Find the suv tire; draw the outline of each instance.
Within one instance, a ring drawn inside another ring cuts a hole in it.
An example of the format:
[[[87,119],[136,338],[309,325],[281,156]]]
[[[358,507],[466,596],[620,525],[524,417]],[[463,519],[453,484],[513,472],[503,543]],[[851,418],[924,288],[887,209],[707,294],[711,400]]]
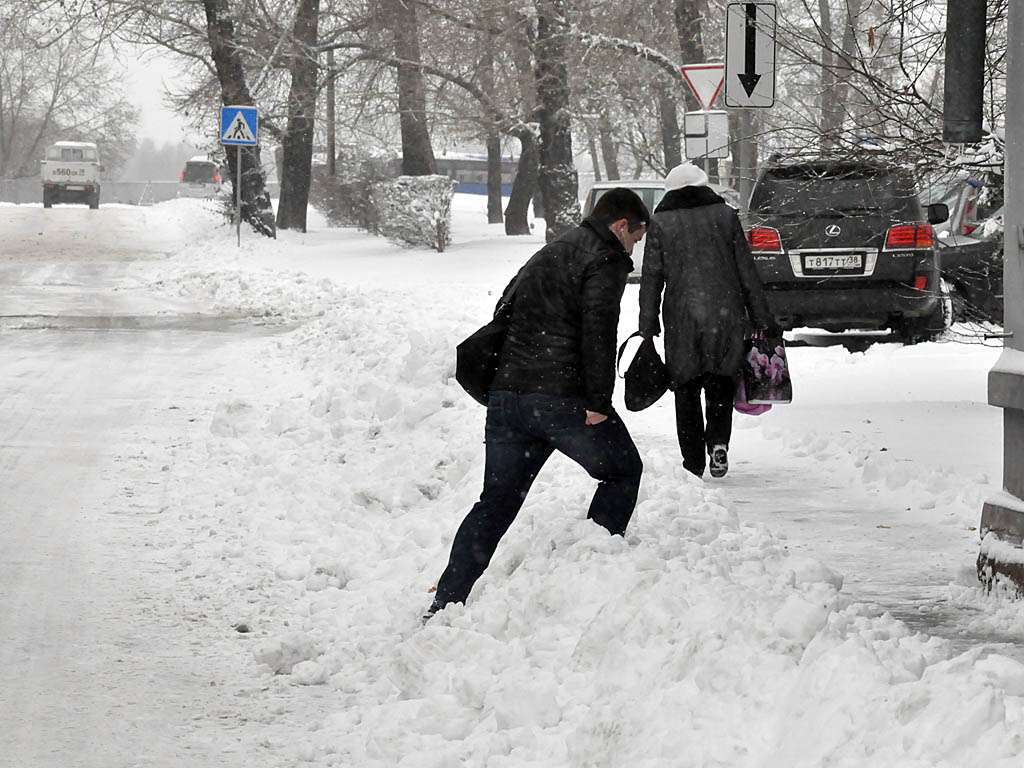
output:
[[[953,303],[950,285],[944,280],[940,280],[940,307],[930,315],[920,318],[903,321],[899,329],[899,335],[906,345],[924,342],[937,340],[951,327],[953,318]]]

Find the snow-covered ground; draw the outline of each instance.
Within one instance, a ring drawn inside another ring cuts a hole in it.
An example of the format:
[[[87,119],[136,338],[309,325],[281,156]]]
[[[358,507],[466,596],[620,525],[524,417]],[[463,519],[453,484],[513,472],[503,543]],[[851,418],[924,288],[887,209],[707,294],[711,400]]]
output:
[[[138,211],[139,236],[176,240],[165,258],[132,262],[119,291],[242,318],[267,334],[218,351],[219,379],[237,377],[238,386],[213,386],[197,404],[189,439],[140,433],[125,469],[133,474],[131,506],[158,552],[187,633],[215,678],[219,658],[243,661],[237,712],[218,698],[225,716],[265,723],[264,737],[241,744],[232,730],[219,747],[250,765],[429,766],[779,766],[1019,766],[1024,749],[1024,607],[979,589],[973,573],[981,503],[1001,487],[1001,412],[986,404],[986,376],[1000,349],[976,344],[876,345],[854,354],[840,346],[791,348],[795,401],[759,417],[736,416],[729,476],[700,482],[681,469],[669,399],[640,414],[622,412],[646,463],[639,503],[625,538],[609,536],[584,518],[594,481],[558,455],[548,463],[470,600],[419,624],[457,526],[481,490],[483,411],[454,382],[454,345],[484,321],[513,272],[542,244],[542,225],[533,236],[510,238],[485,219],[483,198],[456,196],[454,242],[447,252],[405,250],[353,230],[331,230],[314,217],[308,234],[285,232],[274,242],[243,232],[243,243],[201,202],[181,199]],[[636,328],[637,292],[631,285],[624,296],[620,339]],[[112,662],[109,685],[134,685],[119,680]]]

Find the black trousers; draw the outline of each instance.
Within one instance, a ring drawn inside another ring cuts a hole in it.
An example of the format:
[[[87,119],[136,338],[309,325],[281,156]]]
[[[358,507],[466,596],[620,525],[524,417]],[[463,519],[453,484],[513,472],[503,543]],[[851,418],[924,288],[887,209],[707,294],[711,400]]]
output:
[[[733,405],[736,385],[734,377],[709,374],[702,374],[675,389],[675,401],[677,436],[685,468],[699,477],[703,475],[707,461],[707,456],[713,446],[720,444],[728,446],[731,435]],[[706,424],[701,402],[702,391],[704,396],[706,408]]]
[[[497,391],[490,393],[485,428],[486,451],[484,485],[480,498],[463,521],[455,535],[448,564],[438,583],[435,602],[441,608],[453,602],[465,602],[474,584],[487,567],[501,539],[517,515],[535,478],[554,450],[558,450],[581,465],[598,483],[587,517],[616,535],[624,532],[635,507],[642,471],[640,456],[624,424],[614,412],[601,424],[585,425],[586,409],[582,398]]]

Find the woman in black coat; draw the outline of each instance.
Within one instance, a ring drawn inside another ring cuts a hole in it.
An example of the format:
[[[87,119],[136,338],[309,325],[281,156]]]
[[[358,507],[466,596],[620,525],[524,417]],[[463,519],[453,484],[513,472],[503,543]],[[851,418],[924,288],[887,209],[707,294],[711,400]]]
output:
[[[640,333],[648,339],[661,333],[660,315],[664,317],[666,362],[675,396],[677,434],[685,468],[700,478],[709,456],[711,476],[720,478],[727,473],[735,386],[745,352],[745,339],[755,329],[767,328],[773,322],[738,215],[708,185],[708,176],[696,166],[686,162],[672,169],[665,181],[666,194],[654,213],[644,256],[640,290]],[[706,401],[706,427],[701,407],[702,390]]]

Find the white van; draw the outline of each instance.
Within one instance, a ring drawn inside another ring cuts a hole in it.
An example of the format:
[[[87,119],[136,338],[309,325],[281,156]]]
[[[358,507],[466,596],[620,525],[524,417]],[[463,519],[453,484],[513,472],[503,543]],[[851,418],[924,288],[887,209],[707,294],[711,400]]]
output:
[[[50,208],[55,203],[87,203],[91,209],[98,209],[100,200],[100,173],[104,170],[99,161],[98,149],[95,143],[87,142],[59,141],[48,148],[41,164],[42,200],[44,208]]]

